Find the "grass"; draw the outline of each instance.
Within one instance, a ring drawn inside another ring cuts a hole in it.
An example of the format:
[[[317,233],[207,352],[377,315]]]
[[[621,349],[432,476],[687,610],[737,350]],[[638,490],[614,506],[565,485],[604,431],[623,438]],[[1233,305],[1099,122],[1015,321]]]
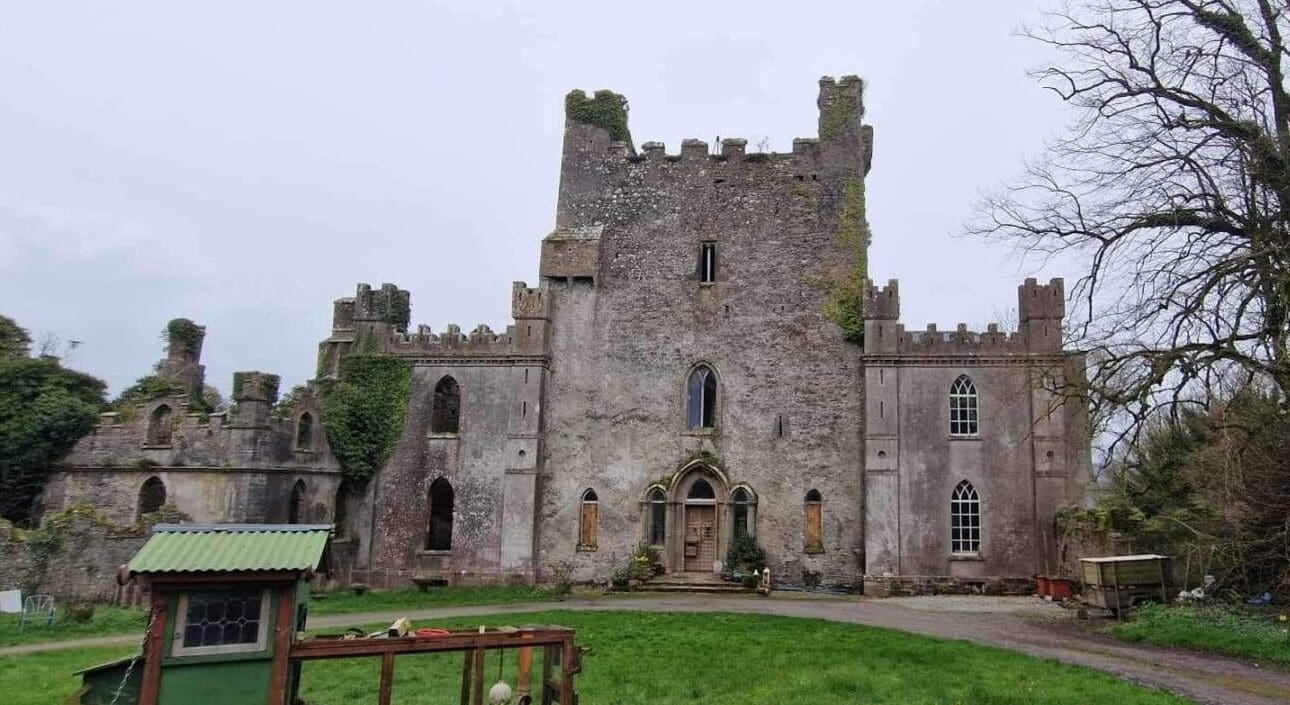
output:
[[[1112,633],[1125,640],[1171,646],[1177,646],[1290,665],[1290,647],[1285,630],[1290,624],[1277,622],[1276,613],[1251,611],[1225,606],[1166,606],[1145,605],[1136,611],[1132,620],[1111,628]]]
[[[19,614],[0,614],[0,646],[4,646],[122,634],[142,633],[146,624],[146,613],[144,609],[114,607],[103,605],[97,605],[91,620],[81,623],[70,620],[62,607],[56,609],[56,623],[51,627],[43,624],[29,625],[20,635],[18,631]]]
[[[1035,705],[1114,703],[1121,705],[1182,705],[1188,701],[1166,693],[1146,689],[1098,672],[963,642],[947,641],[888,630],[807,619],[738,614],[662,614],[623,612],[547,612],[486,618],[442,620],[433,626],[473,627],[481,624],[555,623],[577,628],[579,645],[590,648],[577,683],[582,702],[592,705],[728,705],[762,702],[790,705],[817,703]],[[32,705],[60,702],[79,685],[71,671],[129,653],[128,649],[85,649],[0,659],[0,691],[11,705]],[[375,701],[380,660],[369,658],[305,663],[301,696],[310,705],[334,705]],[[455,702],[459,686],[461,655],[399,656],[395,670],[394,703]],[[516,653],[500,656],[506,680],[515,686]],[[490,684],[498,677],[499,653],[489,653],[485,676]]]
[[[444,586],[430,588],[425,591],[415,589],[368,592],[360,596],[348,591],[340,591],[313,596],[310,601],[310,615],[324,615],[396,610],[426,609],[474,605],[503,604],[552,601],[556,598],[551,591],[528,586],[507,586],[473,587]]]
[[[348,591],[316,595],[310,600],[311,615],[326,615],[383,611],[426,609],[472,605],[506,604],[551,601],[556,597],[549,591],[527,586],[465,587],[444,586],[422,591],[417,589],[368,592],[360,596]],[[81,623],[72,622],[60,607],[55,626],[29,626],[21,635],[18,631],[18,615],[0,614],[0,647],[24,644],[118,635],[141,634],[146,624],[146,612],[142,609],[97,605],[92,620]]]

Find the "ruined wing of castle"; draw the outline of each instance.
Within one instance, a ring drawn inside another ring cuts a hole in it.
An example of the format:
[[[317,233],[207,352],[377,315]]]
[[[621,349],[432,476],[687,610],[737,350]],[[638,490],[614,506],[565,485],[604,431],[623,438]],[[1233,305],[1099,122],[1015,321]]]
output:
[[[47,511],[88,500],[120,522],[168,504],[200,522],[336,522],[334,576],[389,587],[426,579],[460,583],[549,580],[552,566],[566,564],[575,580],[607,580],[642,543],[656,546],[666,572],[700,576],[723,572],[731,543],[746,535],[762,546],[777,583],[864,586],[873,593],[935,580],[974,584],[1055,570],[1054,509],[1080,500],[1091,470],[1087,409],[1049,391],[1083,370],[1082,356],[1062,350],[1063,283],[1028,280],[1018,288],[1019,331],[908,330],[900,323],[898,284],[868,284],[864,184],[871,165],[873,129],[863,123],[862,82],[850,77],[819,81],[819,137],[794,139],[792,153],[747,153],[743,139],[685,140],[675,155],[658,143],[630,144],[622,96],[573,92],[568,99],[555,229],[542,240],[538,285],[512,284],[513,322],[505,331],[408,328],[409,294],[389,283],[334,302],[334,327],[320,348],[320,380],[333,379],[360,340],[412,366],[411,396],[401,436],[381,469],[366,483],[342,483],[342,467],[330,451],[318,380],[282,414],[271,415],[278,379],[256,371],[237,375],[232,413],[207,418],[185,413],[183,397],[155,398],[127,419],[109,414],[66,460],[44,493]],[[201,377],[200,339],[174,344],[159,369],[190,386]]]

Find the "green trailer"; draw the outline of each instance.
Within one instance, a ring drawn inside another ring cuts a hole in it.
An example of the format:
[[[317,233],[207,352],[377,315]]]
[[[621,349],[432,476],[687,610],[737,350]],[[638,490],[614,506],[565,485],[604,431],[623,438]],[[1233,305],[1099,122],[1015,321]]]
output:
[[[1084,597],[1088,603],[1111,611],[1117,614],[1143,601],[1155,601],[1168,602],[1170,593],[1170,557],[1152,554],[1139,555],[1080,558],[1082,580],[1084,584]]]

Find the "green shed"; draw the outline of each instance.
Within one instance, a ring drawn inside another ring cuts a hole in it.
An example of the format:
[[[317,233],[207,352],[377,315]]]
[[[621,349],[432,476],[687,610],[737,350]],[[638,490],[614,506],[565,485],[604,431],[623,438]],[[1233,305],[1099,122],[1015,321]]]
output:
[[[136,664],[127,659],[83,671],[82,704],[109,702],[128,671],[131,675],[118,702],[142,705],[285,705],[293,699],[298,679],[290,665],[290,649],[307,616],[308,584],[322,562],[332,528],[326,525],[224,525],[164,524],[155,526],[151,538],[122,570],[122,580],[142,579],[150,590],[150,613],[143,654]]]

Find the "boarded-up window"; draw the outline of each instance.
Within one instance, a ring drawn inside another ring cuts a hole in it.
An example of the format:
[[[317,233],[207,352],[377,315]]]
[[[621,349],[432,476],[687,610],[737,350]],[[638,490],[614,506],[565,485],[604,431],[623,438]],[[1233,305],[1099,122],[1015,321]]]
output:
[[[807,494],[805,500],[805,552],[810,553],[820,553],[824,552],[822,512],[822,497],[818,490],[812,489]]]
[[[452,545],[454,503],[455,499],[453,489],[447,478],[439,477],[430,486],[430,515],[426,546],[427,550],[450,550]]]
[[[145,481],[140,489],[137,506],[137,514],[140,518],[144,515],[157,512],[166,503],[167,493],[164,483],[158,478],[154,476]]]
[[[445,376],[436,385],[434,395],[431,418],[431,433],[455,434],[459,432],[460,406],[460,388],[455,379],[450,376]]]
[[[585,550],[595,550],[597,541],[598,519],[598,498],[594,490],[588,488],[583,494],[581,499],[579,539],[578,548]]]

